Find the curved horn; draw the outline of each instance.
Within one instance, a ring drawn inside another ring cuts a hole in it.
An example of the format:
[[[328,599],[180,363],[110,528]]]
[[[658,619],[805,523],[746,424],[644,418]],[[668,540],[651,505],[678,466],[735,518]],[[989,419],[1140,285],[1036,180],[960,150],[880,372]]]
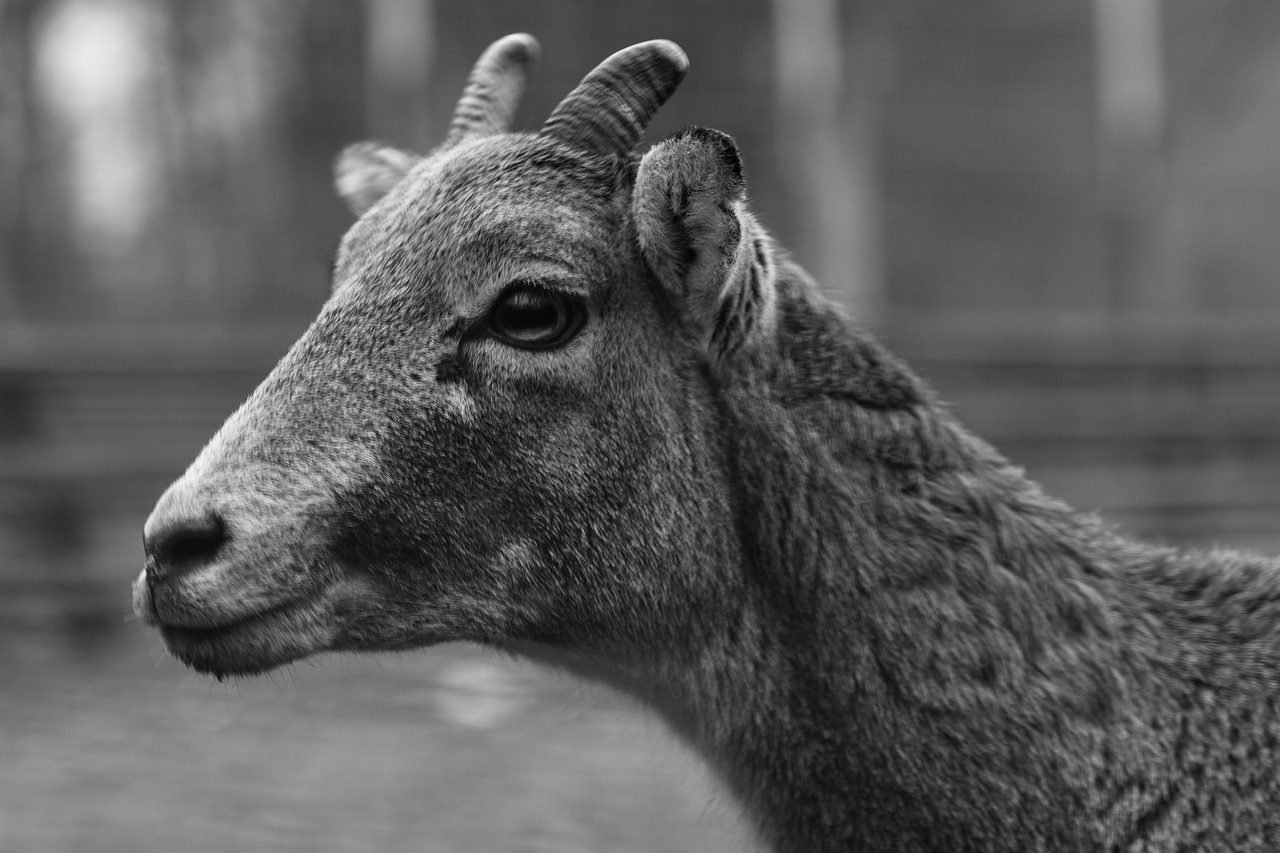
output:
[[[557,106],[540,131],[541,135],[554,137],[579,148],[598,153],[629,152],[640,138],[653,115],[678,86],[688,68],[688,58],[678,46],[667,40],[653,40],[626,48],[605,59]]]
[[[469,137],[492,135],[506,131],[510,126],[518,102],[524,90],[529,68],[537,59],[540,53],[538,42],[530,35],[521,33],[509,35],[491,44],[478,59],[470,74],[464,91],[456,106],[444,146],[449,147]]]

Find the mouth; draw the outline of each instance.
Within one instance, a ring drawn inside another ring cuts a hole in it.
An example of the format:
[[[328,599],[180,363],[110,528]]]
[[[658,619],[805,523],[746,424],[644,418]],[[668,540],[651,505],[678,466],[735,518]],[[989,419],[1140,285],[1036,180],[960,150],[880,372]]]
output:
[[[316,594],[286,602],[223,624],[207,627],[181,627],[158,620],[157,624],[166,647],[170,653],[191,668],[221,680],[226,677],[259,674],[326,648],[329,640],[321,626],[322,595]]]

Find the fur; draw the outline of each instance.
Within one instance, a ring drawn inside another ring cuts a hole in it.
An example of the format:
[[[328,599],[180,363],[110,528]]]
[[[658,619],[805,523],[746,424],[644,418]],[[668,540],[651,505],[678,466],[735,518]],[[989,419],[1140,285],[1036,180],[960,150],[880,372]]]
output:
[[[362,216],[342,241],[332,296],[310,328],[159,503],[147,526],[148,566],[135,586],[135,608],[182,661],[218,677],[259,672],[319,651],[401,649],[468,640],[555,664],[609,683],[652,705],[716,767],[776,851],[1264,851],[1280,847],[1277,666],[1280,662],[1280,568],[1274,559],[1236,552],[1186,553],[1136,543],[1045,495],[993,449],[964,431],[909,368],[840,316],[749,213],[739,153],[728,136],[695,127],[645,152],[585,143],[572,104],[556,114],[572,135],[495,133],[491,123],[422,160],[368,146],[348,149],[339,187]],[[527,282],[582,304],[588,321],[564,346],[522,351],[488,334],[488,312],[507,286]],[[594,80],[678,80],[678,50],[639,47]],[[601,133],[629,138],[634,128],[617,120]]]

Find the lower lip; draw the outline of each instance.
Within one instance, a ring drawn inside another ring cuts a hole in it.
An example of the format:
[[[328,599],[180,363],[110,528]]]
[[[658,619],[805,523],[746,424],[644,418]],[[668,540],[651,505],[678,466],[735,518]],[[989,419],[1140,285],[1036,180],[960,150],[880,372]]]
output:
[[[285,603],[250,615],[238,621],[212,628],[188,628],[162,624],[159,628],[165,644],[171,653],[196,669],[219,673],[249,673],[268,669],[299,655],[289,652],[294,643],[284,642],[295,632],[281,630],[296,614],[314,603],[314,597],[306,597]]]

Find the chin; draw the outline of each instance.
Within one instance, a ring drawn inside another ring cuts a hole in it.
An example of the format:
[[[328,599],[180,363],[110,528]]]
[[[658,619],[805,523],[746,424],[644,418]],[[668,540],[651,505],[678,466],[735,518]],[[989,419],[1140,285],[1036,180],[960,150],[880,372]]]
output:
[[[160,632],[165,646],[169,653],[192,669],[219,679],[232,676],[247,676],[261,674],[293,661],[331,649],[331,643],[317,630],[297,630],[297,626],[273,624],[269,621],[257,617],[238,624],[215,628],[190,628],[161,625]]]
[[[145,620],[158,629],[168,652],[193,670],[220,678],[260,674],[296,660],[334,648],[337,633],[330,604],[323,595],[306,597],[251,612],[228,615],[220,613],[214,618],[187,603],[180,615],[168,615],[167,608],[156,608],[145,588],[140,594],[135,590],[135,605]]]

